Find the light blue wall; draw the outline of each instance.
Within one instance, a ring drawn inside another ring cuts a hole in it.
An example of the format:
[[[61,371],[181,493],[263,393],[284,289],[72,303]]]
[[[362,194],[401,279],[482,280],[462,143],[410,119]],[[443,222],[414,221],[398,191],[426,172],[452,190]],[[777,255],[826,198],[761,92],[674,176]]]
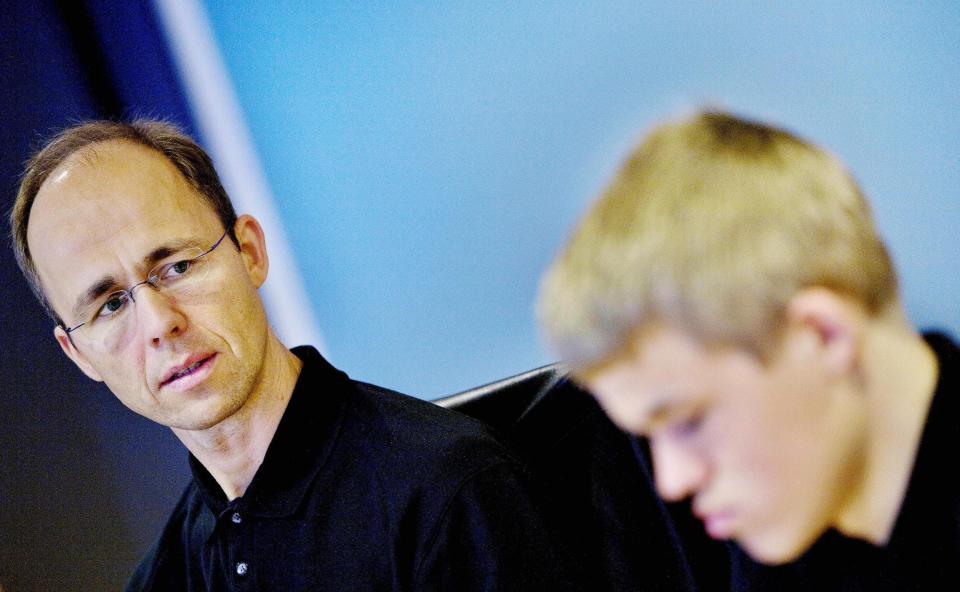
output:
[[[643,130],[661,117],[704,104],[720,104],[741,113],[778,122],[831,149],[848,163],[874,201],[878,220],[901,269],[908,308],[919,326],[938,325],[960,335],[958,155],[960,151],[960,2],[685,2],[679,9],[664,2],[276,2],[208,0],[208,13],[302,268],[332,361],[358,377],[431,398],[550,361],[538,338],[531,308],[539,276],[575,221]]]

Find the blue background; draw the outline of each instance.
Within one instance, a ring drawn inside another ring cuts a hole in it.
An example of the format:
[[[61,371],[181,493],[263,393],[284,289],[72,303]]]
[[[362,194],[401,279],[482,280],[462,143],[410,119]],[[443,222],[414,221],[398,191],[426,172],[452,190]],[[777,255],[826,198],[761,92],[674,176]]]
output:
[[[915,322],[960,331],[960,286],[954,258],[960,253],[957,155],[960,151],[960,5],[954,2],[808,2],[804,3],[630,2],[261,3],[207,2],[210,20],[299,261],[332,361],[365,378],[430,398],[550,361],[538,338],[532,309],[538,278],[576,220],[645,129],[661,118],[711,104],[787,126],[839,155],[861,181],[901,270],[907,306]]]

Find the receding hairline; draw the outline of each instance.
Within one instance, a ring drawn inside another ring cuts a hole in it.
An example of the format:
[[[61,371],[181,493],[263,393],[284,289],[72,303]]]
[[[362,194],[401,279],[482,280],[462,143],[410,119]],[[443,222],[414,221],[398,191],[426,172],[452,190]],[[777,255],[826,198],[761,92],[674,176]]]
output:
[[[170,159],[160,150],[130,138],[119,137],[95,141],[81,146],[60,160],[58,164],[46,174],[44,179],[37,189],[37,196],[43,189],[45,185],[63,169],[78,164],[84,167],[94,167],[111,152],[115,152],[125,145],[124,147],[151,153],[159,157],[176,172],[177,176],[189,184],[189,181]],[[124,163],[123,158],[118,158],[118,162]]]
[[[58,183],[57,177],[68,171],[86,172],[95,171],[99,165],[109,158],[114,158],[113,163],[127,168],[129,164],[121,151],[132,149],[144,155],[154,154],[160,160],[155,160],[162,168],[194,193],[196,198],[216,213],[215,209],[206,196],[196,188],[177,166],[162,152],[152,147],[128,138],[111,138],[83,145],[65,157],[51,170],[46,175],[44,179],[37,188],[27,213],[25,232],[25,239],[29,248],[34,211],[52,182]]]

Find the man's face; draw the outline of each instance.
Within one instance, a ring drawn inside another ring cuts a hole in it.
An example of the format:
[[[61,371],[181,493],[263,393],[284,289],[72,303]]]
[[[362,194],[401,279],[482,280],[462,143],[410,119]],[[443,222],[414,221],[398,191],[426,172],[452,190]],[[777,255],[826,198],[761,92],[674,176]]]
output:
[[[859,474],[861,404],[823,368],[818,335],[811,331],[788,331],[774,356],[765,363],[738,347],[706,348],[685,333],[663,324],[643,333],[629,353],[588,376],[587,384],[609,416],[625,431],[650,437],[657,491],[668,501],[691,497],[693,509],[714,539],[736,539],[753,558],[766,563],[782,563],[795,559],[826,529],[835,525]]]
[[[103,381],[128,408],[161,424],[183,429],[205,429],[230,416],[245,403],[260,379],[268,328],[257,290],[266,276],[266,259],[254,249],[262,247],[262,236],[254,220],[244,216],[237,226],[240,251],[228,237],[211,253],[202,282],[189,299],[156,290],[148,284],[137,288],[134,303],[128,303],[129,327],[122,339],[95,339],[82,327],[68,336],[58,327],[54,333],[65,352],[89,377]],[[152,150],[127,142],[108,142],[85,148],[59,166],[42,186],[32,209],[28,232],[28,243],[44,289],[52,305],[69,328],[88,319],[75,311],[77,302],[99,285],[101,293],[125,289],[144,280],[149,270],[162,260],[167,246],[182,250],[185,245],[208,250],[225,231],[214,211],[165,158]]]

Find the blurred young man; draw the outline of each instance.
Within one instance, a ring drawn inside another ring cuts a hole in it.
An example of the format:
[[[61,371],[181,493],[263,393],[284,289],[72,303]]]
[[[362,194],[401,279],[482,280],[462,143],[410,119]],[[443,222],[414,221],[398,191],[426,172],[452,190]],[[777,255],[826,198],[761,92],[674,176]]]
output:
[[[90,378],[103,382],[129,409],[171,428],[189,451],[193,478],[160,537],[129,582],[128,590],[566,590],[561,564],[526,489],[524,474],[509,453],[479,424],[425,402],[349,379],[308,346],[288,350],[272,331],[257,290],[267,277],[268,261],[262,227],[249,215],[236,216],[207,155],[190,139],[166,124],[97,122],[66,129],[29,161],[11,218],[16,256],[27,278],[56,323],[53,334],[66,355]]]
[[[549,340],[620,428],[649,438],[658,493],[668,501],[688,498],[711,537],[733,540],[765,568],[745,559],[735,566],[733,588],[794,587],[798,589],[960,589],[960,491],[953,458],[960,445],[960,401],[957,346],[941,335],[919,335],[905,316],[890,258],[875,229],[866,200],[838,160],[787,132],[710,111],[656,128],[640,145],[580,225],[543,280],[538,310]]]

